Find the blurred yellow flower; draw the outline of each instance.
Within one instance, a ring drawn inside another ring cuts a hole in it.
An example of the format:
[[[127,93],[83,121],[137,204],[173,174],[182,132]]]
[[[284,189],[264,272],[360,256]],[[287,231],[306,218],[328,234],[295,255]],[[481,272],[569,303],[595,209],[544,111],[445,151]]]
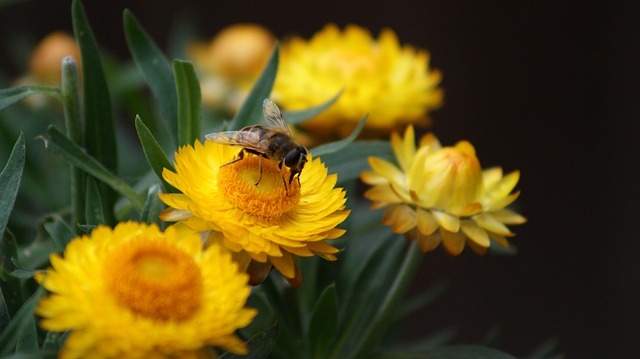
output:
[[[268,61],[275,45],[275,37],[270,31],[260,25],[248,23],[242,23],[229,26],[218,33],[208,43],[196,42],[190,45],[187,50],[189,56],[201,73],[202,100],[205,105],[217,106],[228,105],[236,109],[240,104]]]
[[[432,133],[423,136],[416,150],[414,128],[408,126],[403,140],[396,132],[391,137],[392,147],[399,166],[375,157],[368,158],[373,171],[361,173],[361,179],[372,187],[366,191],[365,196],[373,201],[372,208],[388,207],[383,216],[383,224],[391,226],[395,233],[405,233],[408,238],[418,240],[423,252],[433,250],[442,242],[448,253],[455,255],[461,253],[466,242],[474,251],[484,254],[492,241],[501,246],[509,246],[506,238],[514,235],[505,225],[523,224],[527,219],[506,208],[519,196],[519,192],[511,193],[519,179],[519,172],[515,171],[503,177],[502,168],[490,168],[483,171],[473,146],[468,141],[461,141],[452,147],[443,147]]]
[[[387,136],[390,130],[403,127],[406,123],[429,124],[428,113],[442,105],[444,92],[438,86],[441,80],[440,71],[429,69],[429,54],[424,50],[419,50],[407,45],[401,46],[394,32],[389,29],[383,29],[376,41],[367,30],[351,24],[341,31],[334,25],[328,25],[308,41],[295,37],[282,44],[279,69],[274,89],[274,98],[282,107],[290,110],[308,108],[328,100],[339,92],[343,91],[339,100],[326,111],[303,125],[317,136],[343,136],[351,132],[364,115],[369,114],[365,130],[369,135]]]
[[[175,172],[165,169],[162,174],[166,181],[183,193],[179,194],[161,194],[160,199],[170,207],[160,215],[164,221],[181,221],[195,231],[211,231],[209,241],[219,242],[225,247],[236,253],[236,258],[249,272],[252,277],[251,284],[257,284],[267,275],[272,265],[294,286],[300,286],[301,279],[296,256],[311,256],[316,254],[327,260],[335,260],[338,250],[324,241],[340,237],[345,231],[335,227],[345,220],[349,213],[345,208],[345,191],[340,188],[334,188],[337,178],[335,174],[327,176],[327,169],[319,159],[309,159],[299,177],[299,182],[295,179],[285,188],[277,162],[247,154],[244,159],[224,166],[238,156],[239,148],[207,141],[203,144],[196,140],[195,146],[183,146],[175,156]],[[284,178],[289,178],[290,174],[288,167],[282,166]]]
[[[200,238],[196,233],[186,234],[170,226],[163,234],[155,225],[127,222],[118,224],[114,229],[104,226],[97,227],[91,235],[75,238],[67,245],[63,257],[51,254],[51,268],[37,279],[51,294],[41,299],[35,312],[42,318],[40,326],[49,331],[71,331],[60,354],[60,358],[159,357],[198,357],[207,354],[206,346],[215,345],[238,354],[247,354],[246,345],[233,334],[237,329],[247,326],[256,314],[256,310],[243,307],[250,293],[247,274],[240,272],[230,253],[221,247],[211,246],[203,251]]]

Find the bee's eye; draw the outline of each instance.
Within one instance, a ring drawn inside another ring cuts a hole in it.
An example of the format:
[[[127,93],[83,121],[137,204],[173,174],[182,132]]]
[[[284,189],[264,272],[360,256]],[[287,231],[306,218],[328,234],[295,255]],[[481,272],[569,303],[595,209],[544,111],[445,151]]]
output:
[[[292,150],[285,156],[284,163],[287,167],[291,167],[301,162],[302,162],[303,164],[306,159],[307,152],[306,148],[302,146],[299,146]]]

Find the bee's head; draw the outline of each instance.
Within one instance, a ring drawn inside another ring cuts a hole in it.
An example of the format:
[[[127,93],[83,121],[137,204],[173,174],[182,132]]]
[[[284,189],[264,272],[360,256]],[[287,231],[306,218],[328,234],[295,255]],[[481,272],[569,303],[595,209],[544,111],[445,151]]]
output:
[[[307,149],[303,146],[298,146],[287,153],[284,159],[285,166],[289,168],[291,171],[291,173],[289,182],[290,184],[295,174],[299,174],[302,170],[307,161],[307,157],[308,153]]]

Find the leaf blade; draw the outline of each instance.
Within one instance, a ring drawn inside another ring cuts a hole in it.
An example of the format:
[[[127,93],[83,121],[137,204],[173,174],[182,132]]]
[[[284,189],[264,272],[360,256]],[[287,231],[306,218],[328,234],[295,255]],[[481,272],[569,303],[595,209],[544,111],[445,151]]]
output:
[[[0,207],[0,239],[4,233],[17,196],[24,168],[25,160],[25,154],[26,150],[25,145],[24,134],[21,133],[14,145],[8,160],[0,175],[0,203],[3,203]]]
[[[341,140],[319,146],[318,146],[311,150],[312,156],[316,157],[337,152],[341,150],[350,144],[353,143],[361,131],[367,119],[368,115],[365,115],[360,121],[352,133],[347,137]]]
[[[141,119],[137,115],[135,122],[136,130],[146,158],[152,170],[162,183],[164,191],[174,193],[178,191],[167,182],[163,178],[162,174],[164,167],[175,172],[174,167],[168,159],[164,151],[148,128]]]
[[[19,86],[21,87],[8,88],[0,90],[0,111],[7,107],[24,98],[34,94],[39,94],[52,96],[57,98],[61,98],[61,94],[60,89],[52,87],[40,86]]]
[[[201,135],[200,125],[201,121],[200,107],[201,99],[201,92],[199,83],[194,66],[191,62],[178,60],[174,60],[173,67],[175,75],[176,87],[178,102],[178,145],[181,146],[194,143],[196,139],[199,139]]]

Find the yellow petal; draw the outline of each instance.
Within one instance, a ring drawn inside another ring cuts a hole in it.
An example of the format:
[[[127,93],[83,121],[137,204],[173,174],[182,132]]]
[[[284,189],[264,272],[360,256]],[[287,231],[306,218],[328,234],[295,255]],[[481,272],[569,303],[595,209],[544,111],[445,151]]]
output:
[[[396,166],[389,162],[379,158],[375,157],[369,157],[369,163],[373,170],[386,178],[391,182],[400,185],[406,182],[405,176],[403,172],[399,170]]]
[[[506,197],[500,198],[496,198],[493,200],[485,201],[485,204],[487,211],[492,211],[490,212],[496,211],[502,209],[507,206],[513,202],[519,197],[520,193],[519,191],[518,191]]]
[[[502,209],[500,210],[491,212],[492,216],[499,221],[505,224],[512,225],[523,224],[528,220],[519,214],[511,210],[507,209]]]
[[[506,236],[513,236],[514,234],[501,222],[489,214],[481,214],[479,215],[471,217],[475,222],[483,228],[490,232],[491,232]]]
[[[441,236],[436,233],[429,235],[424,235],[418,232],[417,237],[418,243],[422,252],[425,253],[434,250],[440,244],[441,240]]]
[[[434,152],[442,148],[442,146],[437,137],[432,133],[426,133],[420,140],[419,145],[421,148],[424,147],[428,147],[430,151],[430,152]]]
[[[448,253],[452,255],[459,255],[463,251],[465,243],[465,238],[464,234],[460,232],[454,233],[448,231],[441,228],[439,232],[442,237],[443,246]]]
[[[501,179],[503,175],[503,171],[502,168],[498,167],[493,167],[483,170],[482,173],[483,181],[485,189],[491,188],[492,187]]]
[[[438,222],[436,220],[432,214],[428,211],[418,208],[416,211],[417,227],[421,234],[425,236],[428,236],[434,233],[439,226]]]
[[[387,209],[383,215],[382,222],[384,225],[388,225],[392,227],[393,232],[398,233],[404,233],[416,227],[416,213],[413,209],[406,205],[392,205]]]
[[[444,212],[433,210],[431,212],[438,224],[448,231],[455,233],[459,231],[460,225],[460,220],[458,216],[452,215]]]
[[[472,241],[467,241],[466,243],[472,250],[478,254],[483,255],[485,255],[488,250],[488,248],[483,247],[477,244],[476,242]]]
[[[487,248],[490,246],[490,242],[489,237],[486,231],[475,223],[474,221],[470,220],[465,220],[461,222],[461,229],[464,234],[472,241],[478,245],[482,247]]]
[[[273,265],[284,277],[289,278],[294,278],[295,274],[294,261],[291,255],[287,251],[282,251],[283,255],[280,257],[269,257],[270,261]]]
[[[497,244],[503,247],[509,247],[510,245],[508,241],[504,236],[489,232],[490,233],[488,233],[491,240]]]
[[[371,171],[365,171],[360,174],[360,177],[362,181],[370,185],[376,185],[387,184],[389,181],[383,176],[375,172]]]
[[[400,138],[398,134],[394,132],[391,136],[391,142],[392,148],[397,160],[400,165],[401,169],[406,173],[408,170],[412,161],[416,151],[415,142],[415,135],[413,126],[409,125],[406,129],[404,135],[404,139]]]
[[[364,195],[366,199],[367,198],[371,200],[386,203],[398,203],[403,202],[401,198],[395,193],[388,182],[386,185],[378,185],[371,188],[366,191]]]
[[[490,187],[485,184],[485,200],[491,201],[505,197],[511,192],[516,185],[519,180],[520,171],[514,171],[509,174],[491,186]]]

